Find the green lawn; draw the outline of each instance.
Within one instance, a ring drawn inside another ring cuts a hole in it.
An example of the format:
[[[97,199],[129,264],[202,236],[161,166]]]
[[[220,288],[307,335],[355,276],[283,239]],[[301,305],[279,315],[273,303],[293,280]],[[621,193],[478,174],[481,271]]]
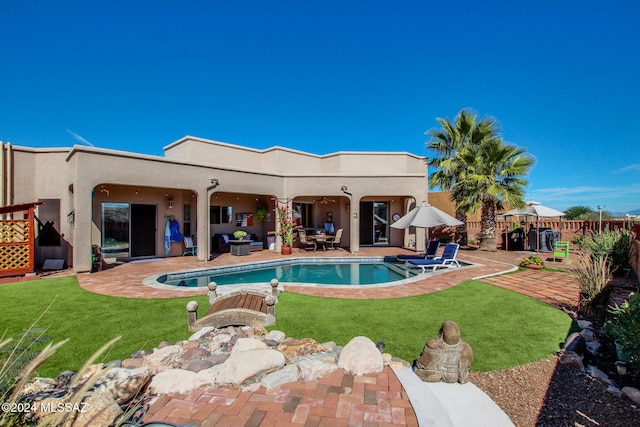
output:
[[[558,350],[570,331],[572,321],[565,313],[532,298],[477,281],[467,281],[457,286],[440,292],[407,298],[382,300],[348,300],[311,297],[290,293],[281,294],[280,300],[276,308],[278,325],[274,327],[293,337],[311,337],[320,342],[333,341],[344,346],[353,336],[364,335],[375,342],[382,341],[386,344],[386,351],[395,356],[411,362],[418,357],[427,340],[435,336],[444,320],[455,320],[461,327],[462,338],[472,346],[476,357],[471,370],[486,371],[512,367],[543,359]]]
[[[386,300],[347,300],[311,297],[284,292],[276,308],[278,324],[274,327],[290,336],[300,338],[311,337],[320,342],[333,341],[344,346],[353,336],[364,335],[373,340],[385,342],[389,353],[409,361],[416,359],[427,340],[436,335],[443,320],[454,320],[460,324],[463,338],[473,347],[475,355],[473,370],[484,371],[510,367],[545,358],[556,351],[571,327],[571,319],[564,313],[533,299],[476,281],[469,281],[448,290],[416,297]],[[135,350],[152,348],[164,340],[174,342],[188,337],[186,303],[193,299],[198,300],[201,315],[208,310],[207,297],[144,300],[107,297],[91,293],[80,288],[74,276],[0,285],[0,335],[6,331],[7,336],[13,336],[25,330],[42,314],[53,300],[52,306],[37,325],[46,328],[55,341],[71,338],[45,366],[40,374],[54,376],[66,369],[78,369],[85,360],[105,343],[117,336],[123,336],[104,360],[128,357]]]

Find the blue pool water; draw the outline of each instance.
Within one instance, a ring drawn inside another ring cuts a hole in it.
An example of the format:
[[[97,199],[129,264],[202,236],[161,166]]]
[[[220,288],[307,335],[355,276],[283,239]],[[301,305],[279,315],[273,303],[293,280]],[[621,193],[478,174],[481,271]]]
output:
[[[161,284],[185,287],[206,287],[211,280],[220,285],[226,285],[256,283],[269,283],[271,279],[275,278],[284,283],[293,283],[327,285],[366,285],[387,283],[415,277],[418,271],[408,271],[395,264],[380,261],[370,262],[343,262],[337,261],[329,262],[306,262],[302,259],[294,262],[271,263],[267,266],[255,265],[223,268],[195,273],[181,273],[164,275],[157,279]]]

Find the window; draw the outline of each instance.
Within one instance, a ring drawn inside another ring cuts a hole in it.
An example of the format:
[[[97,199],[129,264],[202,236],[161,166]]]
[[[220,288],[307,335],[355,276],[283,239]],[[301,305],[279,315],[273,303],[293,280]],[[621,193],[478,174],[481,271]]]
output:
[[[225,224],[230,222],[232,218],[232,206],[210,206],[210,224]]]
[[[305,228],[311,228],[315,227],[313,207],[314,207],[313,203],[296,202],[293,206],[294,210],[293,213],[293,217],[297,220],[298,224],[303,226]]]
[[[186,203],[183,207],[183,235],[188,237],[191,236],[191,205]]]

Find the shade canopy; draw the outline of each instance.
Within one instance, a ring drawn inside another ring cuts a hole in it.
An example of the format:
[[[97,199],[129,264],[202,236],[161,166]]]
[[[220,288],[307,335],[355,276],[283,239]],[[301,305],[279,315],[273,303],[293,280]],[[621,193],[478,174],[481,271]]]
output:
[[[514,209],[500,215],[503,216],[522,216],[524,215],[540,217],[561,217],[566,215],[565,213],[549,207],[542,205],[537,202],[533,201],[528,201],[526,207],[522,209]]]
[[[414,226],[413,227],[427,228],[439,226],[454,226],[463,225],[463,222],[462,222],[448,214],[424,202],[422,204],[413,209],[390,226],[393,228],[404,229]]]

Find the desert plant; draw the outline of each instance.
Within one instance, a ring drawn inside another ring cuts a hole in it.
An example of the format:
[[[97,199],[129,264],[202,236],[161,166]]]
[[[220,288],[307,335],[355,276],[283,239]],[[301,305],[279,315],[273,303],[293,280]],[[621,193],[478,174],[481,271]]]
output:
[[[632,237],[629,231],[625,230],[606,230],[602,232],[586,236],[581,239],[579,243],[582,249],[593,258],[600,258],[607,256],[612,273],[625,273],[629,271],[632,245]]]
[[[611,267],[608,259],[608,255],[597,257],[590,256],[589,254],[580,254],[579,257],[578,267],[574,269],[579,284],[580,290],[579,310],[582,314],[599,319],[602,318],[606,309],[608,292],[608,285],[612,279]]]
[[[636,371],[640,371],[640,293],[632,296],[629,300],[625,301],[620,305],[609,307],[609,313],[614,317],[605,323],[605,328],[607,332],[616,342],[620,346],[623,353],[628,357],[627,361],[632,369]]]

